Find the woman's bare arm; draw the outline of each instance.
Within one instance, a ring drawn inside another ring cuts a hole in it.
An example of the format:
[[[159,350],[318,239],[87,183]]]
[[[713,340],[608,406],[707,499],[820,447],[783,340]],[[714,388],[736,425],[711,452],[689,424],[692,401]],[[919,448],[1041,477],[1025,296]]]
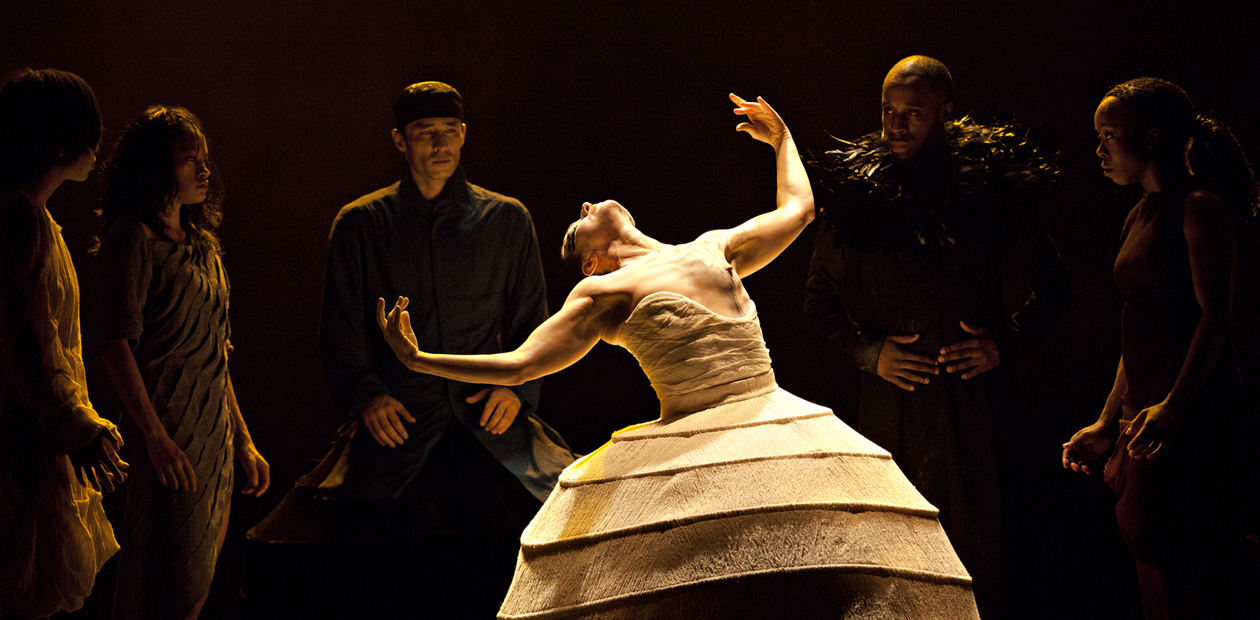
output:
[[[1169,395],[1170,400],[1187,403],[1195,397],[1206,380],[1229,335],[1228,327],[1234,292],[1234,282],[1237,270],[1237,252],[1233,225],[1225,206],[1214,194],[1201,191],[1191,194],[1186,203],[1184,228],[1190,261],[1193,286],[1202,314],[1188,350],[1186,358],[1177,380]]]
[[[158,476],[159,482],[176,490],[196,491],[196,475],[189,459],[170,437],[159,418],[147,392],[128,340],[119,339],[106,342],[101,347],[101,361],[126,410],[140,429],[146,443],[146,449]]]
[[[1217,359],[1229,336],[1229,325],[1237,266],[1236,236],[1231,218],[1221,199],[1211,192],[1200,190],[1190,194],[1185,203],[1183,230],[1187,243],[1194,292],[1202,312],[1175,384],[1163,401],[1140,412],[1127,432],[1134,435],[1130,443],[1130,455],[1138,458],[1154,458],[1166,442],[1174,436],[1189,403],[1195,398],[1211,373]]]
[[[1099,417],[1098,422],[1109,427],[1114,427],[1120,420],[1122,413],[1122,401],[1128,389],[1127,376],[1125,372],[1123,356],[1118,363],[1116,376],[1113,382],[1113,387],[1107,398],[1102,412]]]
[[[377,321],[398,358],[409,368],[415,371],[471,383],[512,386],[562,370],[582,358],[604,335],[612,332],[628,316],[629,293],[597,293],[597,285],[585,279],[570,294],[561,310],[535,329],[522,345],[514,351],[492,354],[464,355],[433,354],[419,351],[406,308],[409,300],[401,296],[387,316],[384,299],[378,300]]]
[[[737,130],[747,132],[756,139],[774,146],[776,152],[777,190],[777,210],[759,215],[730,230],[711,233],[726,236],[726,258],[741,277],[754,273],[770,262],[789,246],[814,217],[814,205],[812,192],[806,172],[791,134],[777,113],[761,97],[755,102],[745,101],[732,93],[731,100],[738,105],[734,112],[746,115],[748,120],[737,126]]]
[[[242,494],[251,494],[257,497],[262,495],[270,485],[270,467],[255,446],[239,407],[231,377],[229,372],[226,382],[226,387],[229,412],[233,420],[234,432],[233,440],[237,459],[244,471],[247,482],[242,490]]]

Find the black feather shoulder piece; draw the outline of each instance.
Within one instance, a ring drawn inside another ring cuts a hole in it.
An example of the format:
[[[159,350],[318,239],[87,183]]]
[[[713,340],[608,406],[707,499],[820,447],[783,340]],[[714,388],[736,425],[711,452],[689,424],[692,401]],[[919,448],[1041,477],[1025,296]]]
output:
[[[924,146],[915,157],[902,161],[894,158],[878,131],[851,142],[838,139],[842,146],[807,161],[813,178],[815,199],[826,225],[834,234],[836,242],[866,252],[890,252],[917,245],[952,244],[963,238],[976,243],[998,239],[1009,225],[1026,215],[1039,193],[1057,176],[1057,149],[1045,130],[1033,130],[1014,123],[979,123],[968,117],[947,124],[942,138]]]

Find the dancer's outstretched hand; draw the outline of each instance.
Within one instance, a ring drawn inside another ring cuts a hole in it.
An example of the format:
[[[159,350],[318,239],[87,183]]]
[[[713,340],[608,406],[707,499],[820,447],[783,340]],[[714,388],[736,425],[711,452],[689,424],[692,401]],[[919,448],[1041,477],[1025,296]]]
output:
[[[747,120],[737,125],[736,130],[749,133],[753,138],[771,145],[777,150],[789,132],[783,121],[777,113],[764,99],[759,96],[755,102],[745,100],[732,93],[728,96],[731,101],[737,105],[733,113],[746,116]]]
[[[398,358],[405,365],[410,366],[410,362],[415,358],[418,351],[418,342],[411,325],[409,313],[404,310],[409,304],[409,298],[400,296],[387,316],[385,312],[385,301],[382,297],[378,299],[377,312],[377,322],[387,342]]]

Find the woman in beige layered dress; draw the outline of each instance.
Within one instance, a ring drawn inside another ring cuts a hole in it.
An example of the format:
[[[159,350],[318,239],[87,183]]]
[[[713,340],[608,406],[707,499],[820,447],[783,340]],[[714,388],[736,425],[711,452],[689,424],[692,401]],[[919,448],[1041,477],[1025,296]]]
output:
[[[777,387],[753,304],[740,281],[776,258],[814,217],[812,194],[792,136],[768,103],[731,98],[748,120],[737,127],[775,148],[779,207],[732,229],[709,231],[689,244],[667,245],[639,232],[627,210],[615,201],[583,204],[581,218],[567,232],[561,255],[584,275],[559,312],[538,328],[518,350],[501,354],[465,356],[427,354],[416,350],[404,297],[386,317],[382,299],[377,318],[399,358],[413,370],[466,381],[510,385],[558,371],[577,361],[600,340],[630,349],[648,375],[661,401],[660,419],[616,432],[610,442],[566,469],[559,484],[524,534],[515,578],[500,611],[501,618],[975,618],[970,580],[936,520],[937,511],[910,485],[885,451],[850,429],[825,408],[798,398]]]

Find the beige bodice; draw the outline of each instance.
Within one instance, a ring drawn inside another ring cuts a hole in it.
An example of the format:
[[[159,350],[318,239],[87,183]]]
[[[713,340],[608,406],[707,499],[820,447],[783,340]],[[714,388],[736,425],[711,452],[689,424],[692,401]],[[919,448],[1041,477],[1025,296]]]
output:
[[[662,420],[766,394],[776,387],[769,355],[757,317],[755,304],[743,317],[734,318],[719,315],[685,296],[670,292],[656,292],[643,298],[624,323],[619,340],[620,344],[633,354],[648,377],[661,403]]]

